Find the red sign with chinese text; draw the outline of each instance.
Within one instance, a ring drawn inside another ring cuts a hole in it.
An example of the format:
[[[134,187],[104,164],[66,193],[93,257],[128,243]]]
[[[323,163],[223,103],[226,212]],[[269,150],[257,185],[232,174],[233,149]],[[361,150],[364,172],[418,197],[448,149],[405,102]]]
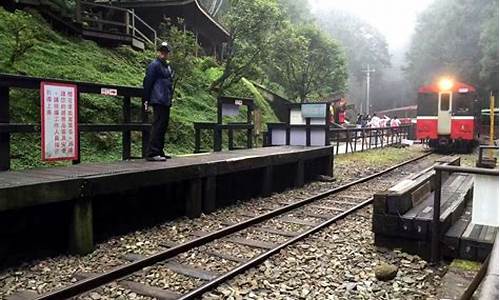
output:
[[[78,103],[77,86],[69,84],[45,82],[42,82],[40,87],[41,103],[41,126],[42,160],[46,161],[67,160],[78,160],[78,141],[77,137],[78,131]]]

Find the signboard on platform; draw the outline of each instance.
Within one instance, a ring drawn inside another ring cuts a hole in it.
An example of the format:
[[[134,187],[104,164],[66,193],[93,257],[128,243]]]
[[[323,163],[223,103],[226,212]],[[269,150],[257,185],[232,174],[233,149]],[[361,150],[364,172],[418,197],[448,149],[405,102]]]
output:
[[[78,126],[78,115],[77,86],[68,84],[46,82],[42,82],[40,90],[41,100],[41,124],[42,160],[48,161],[61,160],[78,160],[78,142],[77,138]]]
[[[324,104],[312,104],[307,103],[309,104],[302,104],[301,106],[302,116],[305,118],[325,118],[326,116],[326,105]]]
[[[105,88],[101,88],[101,95],[110,96],[117,96],[118,94],[117,89]]]

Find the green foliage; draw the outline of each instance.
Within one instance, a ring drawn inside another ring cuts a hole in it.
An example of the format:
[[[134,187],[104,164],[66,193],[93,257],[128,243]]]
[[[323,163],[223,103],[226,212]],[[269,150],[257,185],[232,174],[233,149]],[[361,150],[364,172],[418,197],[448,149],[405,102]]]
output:
[[[343,51],[338,44],[318,29],[315,25],[309,24],[305,24],[298,26],[284,26],[282,30],[275,35],[273,41],[274,47],[270,61],[270,66],[274,73],[278,82],[284,87],[288,95],[292,99],[297,99],[303,102],[310,98],[321,98],[333,93],[342,94],[345,89],[347,78],[347,73],[345,60]]]
[[[408,62],[406,72],[409,79],[416,86],[430,82],[443,75],[451,75],[457,79],[487,88],[498,87],[498,62],[498,1],[484,0],[435,0],[433,4],[419,16],[415,34],[412,39],[411,46],[407,56]]]
[[[278,6],[275,0],[232,0],[230,9],[226,16],[224,22],[231,35],[228,45],[224,63],[224,71],[220,77],[212,84],[212,89],[221,94],[228,88],[239,81],[243,76],[253,77],[260,72],[258,68],[263,58],[267,56],[271,48],[270,40],[272,35],[279,27],[282,21],[282,16]]]
[[[187,83],[192,78],[195,67],[195,58],[197,54],[202,48],[196,43],[196,38],[192,32],[181,29],[184,21],[181,18],[174,23],[169,20],[167,20],[160,25],[159,35],[161,39],[167,41],[172,47],[172,52],[170,56],[171,64],[175,71],[178,79]]]
[[[307,0],[278,0],[278,4],[284,13],[292,23],[297,24],[304,24],[310,23],[314,20],[310,10],[309,4]]]
[[[7,60],[2,62],[8,67],[14,67],[14,64],[22,57],[23,57],[28,50],[35,46],[37,34],[34,28],[30,26],[30,15],[24,12],[20,12],[16,14],[8,14],[4,17],[6,18],[2,24],[2,30],[4,30],[11,33],[12,38],[8,40],[5,49],[8,51],[6,56]]]
[[[0,64],[0,73],[19,73],[34,76],[135,86],[141,86],[146,66],[155,56],[153,51],[137,52],[126,46],[113,49],[99,47],[96,43],[64,35],[51,30],[49,25],[40,16],[17,11],[11,14],[0,7],[0,48],[3,53],[10,53],[14,46],[11,42],[14,36],[9,26],[20,17],[31,28],[37,28],[34,46],[28,49],[15,63],[15,68],[4,63]],[[174,48],[172,64],[176,68],[181,79],[177,84],[176,95],[167,136],[167,151],[174,154],[191,153],[194,147],[194,137],[193,122],[208,121],[216,121],[216,97],[209,92],[210,84],[224,72],[213,58],[197,58],[192,55],[196,47],[193,43],[194,37],[173,27],[166,33]],[[86,94],[80,96],[80,121],[91,123],[114,123],[121,122],[122,111],[120,98]],[[120,159],[121,151],[121,133],[83,133],[82,138],[82,160],[87,161],[103,161]],[[40,159],[40,134],[13,134],[11,152],[13,169],[44,166]],[[11,122],[39,123],[40,117],[39,95],[37,90],[12,89],[10,94],[11,98]],[[245,84],[239,83],[227,90],[240,96],[253,96]],[[132,111],[133,121],[139,121],[141,99],[132,99]],[[133,156],[140,156],[140,133],[133,132]],[[263,120],[276,118],[272,111],[265,110]]]
[[[376,69],[382,69],[390,65],[390,57],[387,43],[384,36],[375,28],[369,24],[355,16],[344,12],[336,11],[330,11],[319,15],[318,18],[321,27],[335,39],[340,42],[347,56],[349,71],[358,80],[363,79],[364,75],[362,70],[367,64]]]

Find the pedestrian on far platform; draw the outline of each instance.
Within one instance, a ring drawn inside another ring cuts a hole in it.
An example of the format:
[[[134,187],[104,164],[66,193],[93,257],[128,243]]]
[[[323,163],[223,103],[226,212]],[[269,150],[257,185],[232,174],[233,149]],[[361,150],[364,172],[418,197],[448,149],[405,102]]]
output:
[[[148,65],[143,83],[144,91],[144,104],[147,111],[150,105],[153,110],[153,119],[148,148],[147,149],[146,160],[151,161],[165,161],[171,157],[165,154],[164,150],[165,140],[165,135],[168,127],[170,115],[170,109],[172,105],[174,89],[174,78],[175,74],[168,60],[169,56],[171,52],[171,48],[166,41],[158,47],[157,58]]]

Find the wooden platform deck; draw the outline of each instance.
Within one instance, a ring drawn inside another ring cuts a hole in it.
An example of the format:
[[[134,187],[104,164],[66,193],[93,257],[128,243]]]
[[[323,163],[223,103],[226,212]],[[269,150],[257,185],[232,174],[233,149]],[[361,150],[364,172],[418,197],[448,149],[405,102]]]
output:
[[[375,235],[375,241],[378,246],[394,248],[402,248],[406,251],[428,258],[430,254],[430,243],[432,235],[431,229],[433,213],[434,187],[434,171],[430,168],[403,180],[385,192],[377,194],[374,198],[373,231]],[[494,227],[478,225],[471,223],[473,179],[472,175],[460,173],[454,173],[444,177],[441,196],[441,213],[440,217],[441,229],[443,233],[442,242],[443,256],[450,258],[459,258],[480,261],[484,260],[491,249],[498,229]],[[449,158],[439,163],[441,164],[456,163],[460,161]]]
[[[71,207],[70,211],[64,211],[68,216],[55,216],[62,219],[71,219],[69,225],[73,232],[70,236],[71,243],[76,252],[87,252],[91,249],[93,232],[93,214],[104,206],[112,206],[106,210],[114,212],[131,201],[140,206],[157,206],[166,213],[174,213],[179,216],[198,217],[202,212],[209,213],[236,200],[243,200],[253,197],[267,195],[273,192],[296,186],[300,186],[320,175],[333,176],[333,148],[328,147],[280,146],[221,152],[172,158],[166,162],[148,162],[144,160],[118,161],[106,163],[92,163],[60,167],[15,171],[0,172],[0,219],[4,216],[0,226],[6,228],[10,226],[6,220],[14,220],[24,216],[22,211],[41,211],[50,206],[48,215],[62,206]],[[0,239],[3,236],[0,228]]]

